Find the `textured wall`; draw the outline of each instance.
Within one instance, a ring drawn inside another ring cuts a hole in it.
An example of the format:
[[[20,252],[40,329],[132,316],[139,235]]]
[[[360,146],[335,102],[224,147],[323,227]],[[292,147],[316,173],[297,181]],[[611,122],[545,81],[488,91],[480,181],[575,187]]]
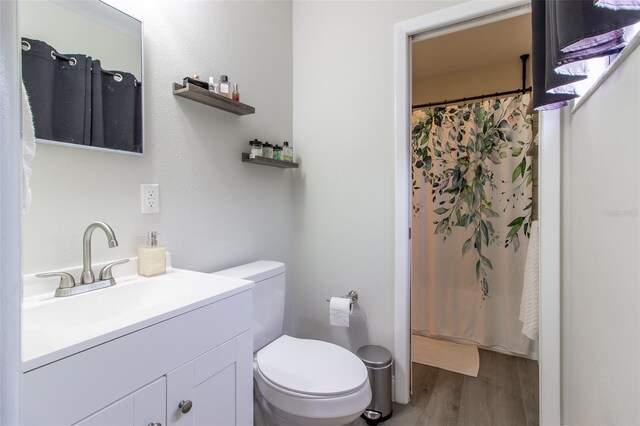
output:
[[[120,0],[111,2],[144,21],[146,141],[144,157],[139,157],[44,145],[38,145],[32,180],[33,202],[31,210],[24,218],[24,272],[28,273],[81,264],[83,230],[91,221],[104,220],[112,226],[120,242],[119,248],[107,249],[104,236],[96,232],[93,244],[95,261],[136,255],[136,247],[144,241],[145,232],[154,228],[160,232],[160,240],[174,256],[174,266],[209,272],[260,258],[289,261],[291,248],[292,184],[294,171],[245,164],[240,161],[241,151],[248,151],[248,141],[256,137],[273,142],[290,141],[292,134],[292,69],[291,2],[144,1],[140,2]],[[241,100],[256,107],[256,115],[240,117],[172,95],[172,83],[195,73],[203,76],[225,74],[240,85]],[[160,183],[161,214],[147,215],[140,214],[140,183]]]
[[[295,333],[300,336],[325,339],[352,349],[367,343],[380,344],[393,351],[394,333],[393,247],[394,213],[394,112],[393,57],[394,24],[455,3],[450,1],[393,2],[377,1],[373,2],[294,2],[293,14],[294,88],[294,137],[302,163],[301,178],[295,181],[294,260],[293,268]],[[328,320],[329,309],[325,299],[345,294],[352,289],[358,290],[360,298],[349,329],[330,327]]]
[[[564,424],[617,424],[621,425],[640,424],[640,296],[640,211],[640,101],[640,49],[636,49],[575,114],[563,110],[562,207],[562,269],[563,273],[562,296],[562,403]]]

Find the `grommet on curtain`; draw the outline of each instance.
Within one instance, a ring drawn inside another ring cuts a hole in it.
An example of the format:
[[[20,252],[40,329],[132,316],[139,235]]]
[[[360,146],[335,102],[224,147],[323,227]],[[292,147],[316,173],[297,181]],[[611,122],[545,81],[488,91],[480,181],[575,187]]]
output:
[[[64,60],[68,62],[70,66],[74,66],[77,64],[77,60],[73,57],[68,57],[64,55],[60,54],[54,50],[51,50],[50,57],[55,60],[58,59]]]
[[[29,51],[31,49],[31,45],[28,41],[24,40],[21,41],[21,46],[23,51]]]

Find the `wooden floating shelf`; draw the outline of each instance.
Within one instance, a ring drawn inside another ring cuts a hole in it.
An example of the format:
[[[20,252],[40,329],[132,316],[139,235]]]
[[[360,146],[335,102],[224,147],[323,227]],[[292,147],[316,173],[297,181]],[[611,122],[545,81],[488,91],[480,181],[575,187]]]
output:
[[[263,157],[257,157],[252,159],[248,153],[242,153],[242,161],[248,163],[256,164],[275,167],[282,168],[298,168],[299,164],[297,163],[272,159]]]
[[[232,113],[241,116],[255,113],[255,108],[249,105],[236,101],[234,101],[224,96],[212,92],[198,86],[187,83],[186,86],[179,83],[173,83],[173,94],[187,99]]]

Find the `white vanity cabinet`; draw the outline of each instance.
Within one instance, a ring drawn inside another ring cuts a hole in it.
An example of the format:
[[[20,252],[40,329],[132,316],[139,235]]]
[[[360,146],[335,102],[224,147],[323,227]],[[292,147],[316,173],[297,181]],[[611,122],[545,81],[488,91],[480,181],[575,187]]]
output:
[[[88,426],[107,425],[111,426],[126,425],[144,426],[155,425],[251,425],[253,421],[252,336],[252,291],[250,285],[241,291],[208,304],[193,307],[170,318],[123,335],[85,350],[24,372],[23,385],[23,424],[28,425],[75,425]]]

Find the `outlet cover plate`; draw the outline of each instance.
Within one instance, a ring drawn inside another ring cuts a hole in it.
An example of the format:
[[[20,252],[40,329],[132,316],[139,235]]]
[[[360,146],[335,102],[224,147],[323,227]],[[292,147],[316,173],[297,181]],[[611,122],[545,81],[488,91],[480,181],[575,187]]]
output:
[[[160,213],[159,184],[141,184],[141,213],[145,214],[154,213]]]

